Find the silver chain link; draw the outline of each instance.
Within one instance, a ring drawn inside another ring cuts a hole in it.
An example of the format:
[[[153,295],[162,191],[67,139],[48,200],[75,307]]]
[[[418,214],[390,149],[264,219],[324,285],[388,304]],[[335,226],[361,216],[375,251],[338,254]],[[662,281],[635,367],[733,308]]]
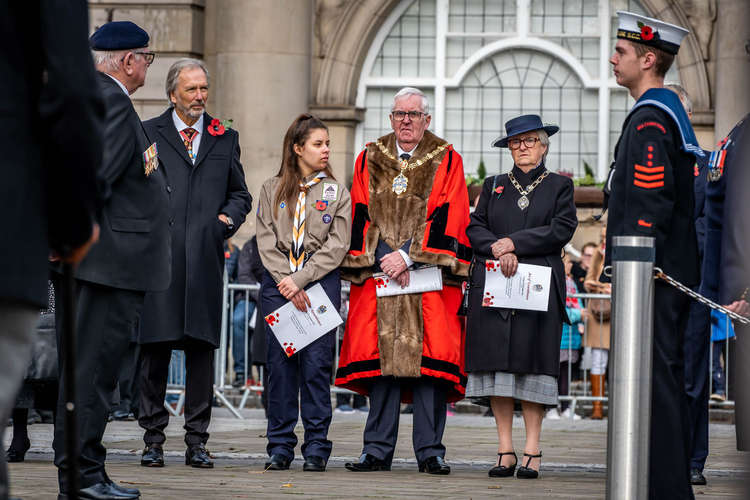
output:
[[[661,279],[686,294],[693,299],[707,306],[712,309],[717,310],[724,313],[734,320],[744,324],[750,324],[750,318],[738,314],[714,302],[702,295],[694,291],[690,288],[664,273],[660,268],[654,267],[655,279]]]

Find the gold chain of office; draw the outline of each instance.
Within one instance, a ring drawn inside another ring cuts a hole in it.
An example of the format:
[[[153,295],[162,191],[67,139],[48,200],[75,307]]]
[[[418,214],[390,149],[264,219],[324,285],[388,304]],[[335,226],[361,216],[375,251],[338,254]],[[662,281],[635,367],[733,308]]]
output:
[[[428,162],[448,147],[448,143],[443,144],[421,158],[411,161],[404,159],[397,159],[379,140],[375,143],[384,155],[398,164],[401,172],[392,180],[392,189],[395,194],[399,195],[405,192],[408,186],[408,178],[403,174],[408,170],[412,170]]]
[[[521,210],[525,210],[529,206],[530,202],[527,196],[549,175],[549,171],[546,170],[530,185],[524,190],[518,181],[514,177],[512,172],[509,172],[508,175],[509,179],[521,196],[517,203]]]

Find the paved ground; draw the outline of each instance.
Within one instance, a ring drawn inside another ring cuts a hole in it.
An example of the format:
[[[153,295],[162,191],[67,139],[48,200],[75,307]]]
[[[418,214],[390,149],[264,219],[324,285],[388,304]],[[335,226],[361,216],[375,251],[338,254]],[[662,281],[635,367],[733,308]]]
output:
[[[168,428],[167,465],[164,469],[147,469],[137,465],[142,444],[140,428],[133,422],[114,422],[109,425],[105,439],[109,451],[108,472],[115,481],[140,488],[145,499],[279,498],[294,495],[303,498],[486,498],[498,496],[520,498],[603,498],[605,491],[606,421],[545,421],[542,437],[543,459],[541,478],[536,481],[488,478],[486,472],[493,464],[497,444],[493,419],[474,415],[449,415],[444,440],[448,450],[446,458],[454,470],[450,476],[432,476],[418,473],[411,448],[411,417],[403,414],[394,468],[391,472],[358,474],[345,471],[343,463],[359,455],[365,419],[363,414],[335,414],[330,436],[334,444],[333,455],[326,473],[320,474],[301,472],[302,460],[298,458],[287,472],[262,472],[265,459],[265,421],[261,410],[243,410],[244,420],[232,419],[224,409],[218,409],[212,422],[209,447],[216,460],[216,469],[198,470],[184,466],[181,419],[174,419]],[[698,499],[748,498],[744,458],[734,447],[734,426],[712,423],[710,452],[706,472],[709,485],[694,488]],[[14,495],[26,499],[52,499],[57,493],[56,472],[51,460],[51,426],[41,424],[30,427],[32,447],[25,463],[9,465]],[[515,448],[522,453],[523,441],[523,421],[518,417],[514,422]]]

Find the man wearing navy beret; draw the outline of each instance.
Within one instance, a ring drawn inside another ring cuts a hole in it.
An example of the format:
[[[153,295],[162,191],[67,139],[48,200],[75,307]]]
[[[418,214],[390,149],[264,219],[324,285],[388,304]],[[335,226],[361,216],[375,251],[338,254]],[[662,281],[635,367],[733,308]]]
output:
[[[141,497],[138,489],[124,488],[109,479],[104,466],[106,452],[102,440],[122,361],[129,344],[147,291],[164,291],[170,284],[170,245],[167,221],[168,203],[166,184],[155,145],[148,139],[129,97],[144,84],[148,67],[154,59],[154,53],[148,51],[149,35],[131,21],[105,23],[90,38],[90,46],[94,52],[99,87],[104,98],[106,110],[103,160],[97,172],[102,198],[98,216],[101,229],[99,242],[81,262],[75,273],[75,314],[77,329],[75,383],[77,388],[80,460],[78,499],[133,499]],[[60,498],[67,498],[69,486],[66,482],[68,459],[65,447],[63,399],[59,399],[54,439],[55,463],[59,467]],[[58,300],[58,324],[62,324],[62,300]],[[61,388],[67,382],[61,374]]]

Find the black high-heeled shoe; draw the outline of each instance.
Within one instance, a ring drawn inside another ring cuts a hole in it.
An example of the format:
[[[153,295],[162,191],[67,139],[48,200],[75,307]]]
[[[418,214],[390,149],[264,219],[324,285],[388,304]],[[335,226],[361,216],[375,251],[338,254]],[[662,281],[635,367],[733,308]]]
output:
[[[519,467],[516,476],[517,478],[530,479],[536,479],[539,475],[539,471],[529,468],[530,463],[533,458],[542,458],[542,453],[540,450],[538,454],[529,454],[524,451],[524,457],[528,457],[526,464]],[[541,465],[541,460],[540,461],[540,467]]]
[[[498,453],[498,465],[490,469],[488,472],[489,477],[513,477],[518,462],[517,460],[517,456],[514,451]],[[513,455],[515,459],[515,463],[511,466],[505,466],[501,465],[502,457],[505,455]]]
[[[26,438],[24,444],[24,449],[19,449],[14,447],[12,441],[11,445],[6,452],[6,458],[7,462],[24,462],[26,452],[30,449],[30,442],[28,438]]]

